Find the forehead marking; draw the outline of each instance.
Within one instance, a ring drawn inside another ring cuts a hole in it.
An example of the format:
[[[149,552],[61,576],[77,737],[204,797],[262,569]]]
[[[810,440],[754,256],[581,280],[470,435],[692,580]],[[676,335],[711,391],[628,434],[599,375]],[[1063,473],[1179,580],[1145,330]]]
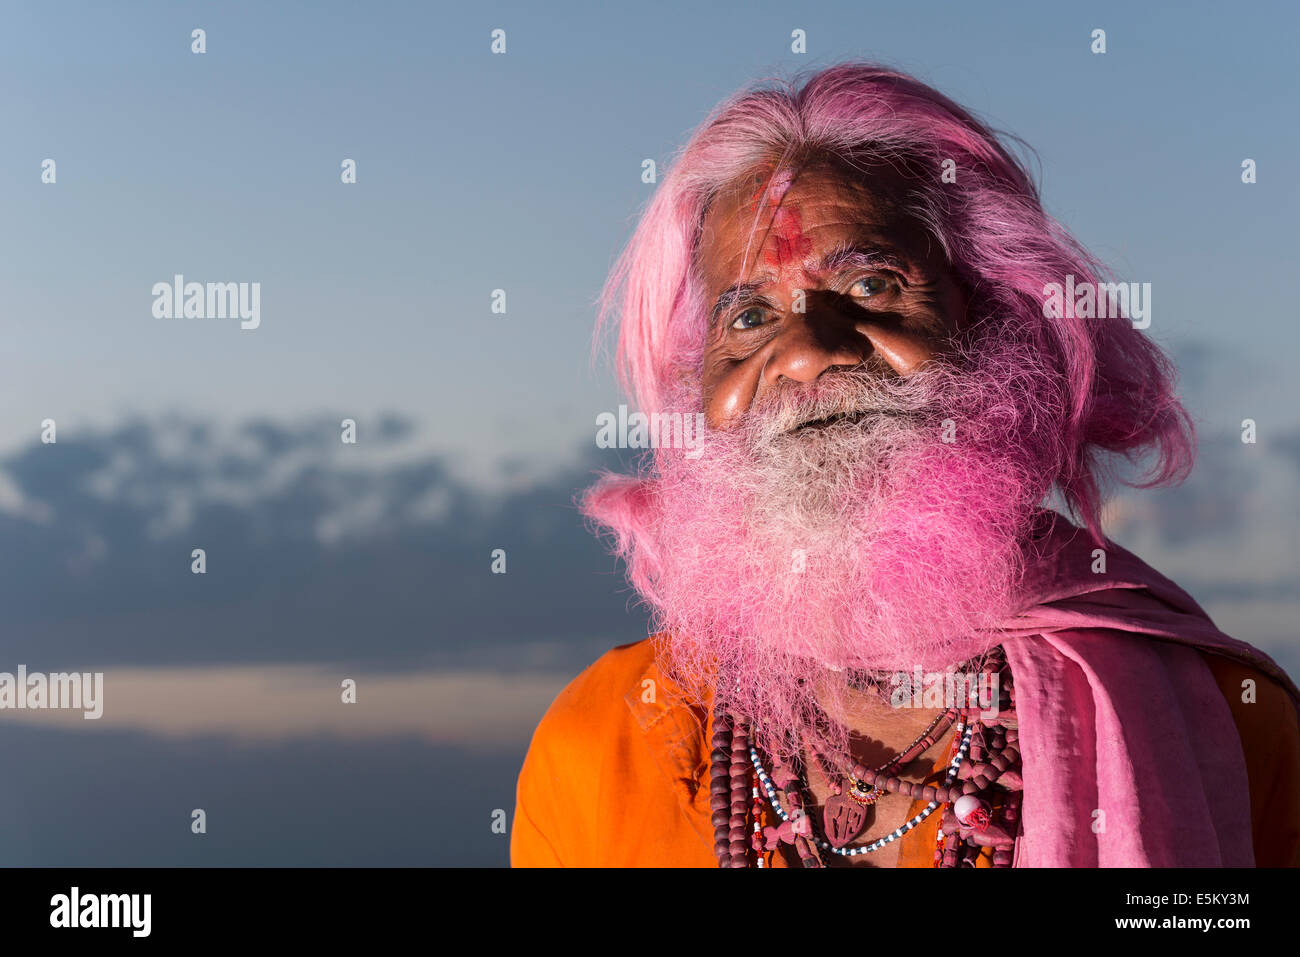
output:
[[[749,198],[749,206],[774,210],[768,243],[763,250],[763,261],[769,266],[782,267],[793,261],[801,260],[811,251],[812,242],[803,232],[800,212],[797,204],[786,204],[784,200],[795,179],[795,172],[787,166],[774,171],[765,184],[760,173],[756,178],[759,183]]]

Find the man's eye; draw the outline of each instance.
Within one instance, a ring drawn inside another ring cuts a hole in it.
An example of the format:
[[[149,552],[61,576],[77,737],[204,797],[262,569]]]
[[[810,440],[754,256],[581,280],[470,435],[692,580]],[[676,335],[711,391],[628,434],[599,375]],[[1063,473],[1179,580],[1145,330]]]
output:
[[[891,283],[887,277],[876,275],[862,277],[855,281],[849,288],[850,294],[861,298],[868,298],[877,296],[889,290]]]
[[[739,330],[750,329],[762,324],[763,311],[757,307],[752,307],[739,314],[731,324],[731,328]]]

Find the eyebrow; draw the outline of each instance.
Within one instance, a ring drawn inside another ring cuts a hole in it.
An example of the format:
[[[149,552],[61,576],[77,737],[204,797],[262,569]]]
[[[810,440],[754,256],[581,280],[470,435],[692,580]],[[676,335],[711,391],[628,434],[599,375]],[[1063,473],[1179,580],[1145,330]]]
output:
[[[820,275],[838,272],[853,268],[890,268],[906,273],[914,270],[913,263],[896,249],[886,245],[845,241],[835,246],[816,264],[804,263],[809,272]],[[757,281],[737,283],[726,288],[718,296],[711,312],[709,322],[711,328],[715,324],[722,313],[736,304],[749,298],[775,278],[772,274],[766,273],[756,277]]]

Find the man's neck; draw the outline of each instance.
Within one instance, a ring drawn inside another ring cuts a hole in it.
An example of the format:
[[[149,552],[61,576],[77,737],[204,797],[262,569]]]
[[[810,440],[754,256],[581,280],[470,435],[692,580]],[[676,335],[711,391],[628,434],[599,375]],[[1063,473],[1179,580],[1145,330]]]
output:
[[[842,692],[843,707],[836,716],[851,734],[851,761],[875,769],[901,753],[919,737],[941,713],[943,709],[916,707],[896,707],[874,690],[849,687]]]

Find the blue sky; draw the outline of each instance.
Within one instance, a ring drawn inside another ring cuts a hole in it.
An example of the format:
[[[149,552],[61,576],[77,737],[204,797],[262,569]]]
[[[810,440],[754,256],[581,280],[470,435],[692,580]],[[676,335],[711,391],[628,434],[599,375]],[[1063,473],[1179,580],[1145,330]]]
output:
[[[9,355],[0,444],[30,440],[34,422],[51,415],[71,429],[131,410],[186,409],[227,418],[308,414],[327,406],[367,414],[395,411],[421,420],[431,446],[455,445],[482,472],[511,452],[525,452],[534,469],[566,459],[616,393],[586,362],[592,299],[652,187],[639,181],[644,157],[663,162],[716,101],[747,80],[868,55],[914,71],[1037,150],[1048,207],[1126,278],[1154,284],[1153,334],[1169,344],[1194,339],[1239,350],[1228,362],[1255,364],[1261,414],[1294,420],[1300,392],[1276,361],[1300,345],[1289,311],[1298,188],[1288,166],[1300,147],[1292,115],[1297,82],[1290,41],[1297,14],[1285,4],[1255,6],[1247,17],[1210,4],[909,4],[895,11],[849,3],[710,5],[469,5],[213,4],[13,5],[0,40],[0,103],[9,145],[0,161],[7,230],[0,246]],[[149,288],[179,272],[197,280],[260,280],[264,321],[257,331],[153,319]],[[788,53],[794,27],[808,32],[808,55]],[[508,290],[507,316],[488,311],[493,288]],[[489,31],[507,30],[507,54],[489,54]],[[358,161],[358,184],[339,184],[342,159]],[[57,160],[58,185],[39,182],[41,159]],[[1239,183],[1243,157],[1259,163],[1259,183]],[[1108,53],[1091,54],[1089,33],[1107,29]],[[191,54],[189,32],[207,30],[208,53]],[[1197,411],[1216,422],[1237,413],[1205,405]]]
[[[0,790],[0,860],[22,863],[200,863],[214,858],[188,834],[188,808],[206,800],[239,826],[220,863],[319,863],[340,819],[361,820],[330,863],[503,863],[505,843],[482,827],[447,843],[410,836],[419,814],[486,821],[489,808],[513,807],[512,784],[531,727],[559,685],[607,646],[645,634],[618,570],[582,528],[570,499],[608,455],[595,449],[595,416],[621,401],[606,370],[588,364],[594,298],[653,187],[640,182],[645,157],[663,164],[719,99],[750,81],[866,56],[909,70],[1034,147],[1047,207],[1124,279],[1153,284],[1152,334],[1174,353],[1203,436],[1202,465],[1184,490],[1126,496],[1116,508],[1115,536],[1194,592],[1224,628],[1300,670],[1294,635],[1300,579],[1291,549],[1300,532],[1300,389],[1288,359],[1300,350],[1293,305],[1298,201],[1294,6],[1260,3],[1241,13],[1215,4],[669,4],[4,4],[1,43],[0,278],[4,291],[0,434],[0,590],[10,617],[5,656],[30,667],[130,669],[134,688],[190,687],[198,719],[179,735],[145,705],[102,728],[0,724],[0,752],[48,769],[103,761],[89,804],[68,798],[68,779],[38,774]],[[275,702],[222,703],[221,694],[253,695],[244,669],[302,667],[306,689],[344,669],[373,681],[412,675],[363,734],[349,735],[322,705],[317,726],[274,735]],[[413,686],[442,675],[473,682],[500,671],[521,675],[518,703],[484,733],[403,718]],[[178,272],[198,281],[260,281],[262,325],[154,319],[150,287]],[[326,779],[333,801],[274,838],[264,821],[312,804]],[[327,765],[364,754],[387,799],[360,777],[328,776]],[[429,807],[447,776],[471,783],[457,807]],[[188,573],[188,549],[202,540],[214,568],[200,586]],[[489,549],[508,546],[511,571],[502,579],[487,574]],[[340,449],[336,423],[356,418],[363,441]],[[269,723],[261,738],[229,717],[243,708]],[[1245,447],[1235,438],[1243,417],[1259,422],[1260,443]],[[58,421],[58,445],[36,442],[44,418]],[[357,160],[357,185],[339,183],[342,159]],[[1240,183],[1241,159],[1258,162],[1258,183]],[[490,313],[492,289],[507,290],[507,315]],[[807,31],[808,55],[789,52],[793,29]],[[193,28],[207,30],[207,54],[189,52]],[[1108,53],[1089,52],[1092,29],[1106,29]],[[489,53],[492,29],[506,30],[507,54]],[[57,161],[57,184],[40,183],[45,158]]]

